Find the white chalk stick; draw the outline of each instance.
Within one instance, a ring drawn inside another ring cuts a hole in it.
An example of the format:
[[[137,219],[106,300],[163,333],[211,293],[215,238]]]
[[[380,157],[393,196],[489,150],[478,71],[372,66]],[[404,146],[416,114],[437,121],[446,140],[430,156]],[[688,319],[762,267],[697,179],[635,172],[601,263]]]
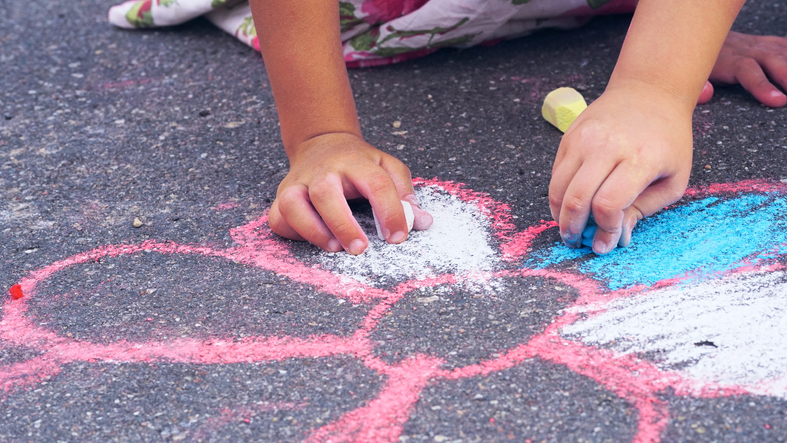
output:
[[[411,204],[408,202],[403,200],[401,201],[406,219],[407,227],[409,232],[413,229],[414,219],[414,213]],[[384,241],[386,240],[382,233],[381,227],[379,223],[376,214],[373,210],[374,221],[377,233],[378,238]]]

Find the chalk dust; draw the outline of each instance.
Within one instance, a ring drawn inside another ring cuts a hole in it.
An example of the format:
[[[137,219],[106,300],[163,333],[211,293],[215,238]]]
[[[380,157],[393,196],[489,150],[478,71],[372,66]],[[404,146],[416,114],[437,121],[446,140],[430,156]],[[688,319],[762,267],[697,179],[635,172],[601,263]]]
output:
[[[579,339],[586,344],[610,348],[623,353],[651,353],[657,356],[654,363],[663,369],[681,372],[696,380],[744,387],[751,392],[787,398],[787,273],[781,271],[768,273],[759,272],[729,275],[723,278],[647,292],[610,303],[607,311],[563,328],[563,335],[573,339]]]
[[[412,231],[406,241],[397,245],[391,245],[377,238],[371,211],[358,212],[354,214],[369,238],[369,247],[362,255],[354,256],[343,253],[333,254],[323,253],[317,258],[323,267],[335,273],[375,286],[383,286],[412,279],[421,279],[443,274],[494,270],[500,259],[500,254],[493,244],[492,229],[489,221],[474,204],[464,202],[456,197],[429,186],[416,189],[416,194],[423,209],[431,213],[435,222],[427,231]]]

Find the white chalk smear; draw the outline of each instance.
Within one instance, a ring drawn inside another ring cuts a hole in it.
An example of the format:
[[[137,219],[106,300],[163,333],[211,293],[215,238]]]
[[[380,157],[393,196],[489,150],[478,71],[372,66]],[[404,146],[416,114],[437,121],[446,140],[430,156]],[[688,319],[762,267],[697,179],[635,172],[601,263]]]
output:
[[[397,245],[388,244],[376,237],[373,218],[355,215],[369,237],[369,248],[358,257],[345,254],[320,254],[319,259],[323,267],[337,274],[343,275],[368,284],[383,285],[413,279],[421,279],[442,274],[492,270],[499,261],[499,252],[491,245],[492,231],[489,219],[475,206],[431,187],[424,187],[415,191],[421,207],[433,216],[434,224],[426,231],[412,231],[406,241]]]
[[[623,353],[651,353],[648,359],[656,359],[655,364],[663,369],[680,372],[695,380],[742,387],[754,393],[787,398],[787,274],[783,272],[752,272],[732,275],[712,280],[651,291],[611,302],[607,311],[563,328],[562,334],[569,338],[578,339],[587,344],[607,347]]]

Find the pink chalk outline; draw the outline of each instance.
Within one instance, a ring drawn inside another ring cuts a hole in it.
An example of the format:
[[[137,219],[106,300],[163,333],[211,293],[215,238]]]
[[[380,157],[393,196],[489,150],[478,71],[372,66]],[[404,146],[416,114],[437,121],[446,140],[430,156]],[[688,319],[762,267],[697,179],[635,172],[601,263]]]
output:
[[[232,229],[230,234],[238,246],[225,249],[152,241],[131,245],[108,245],[64,259],[33,272],[19,282],[25,295],[23,299],[5,301],[0,329],[0,339],[12,345],[38,351],[39,355],[26,361],[0,367],[0,389],[6,396],[58,374],[64,364],[77,361],[98,362],[168,362],[211,364],[283,361],[287,359],[342,355],[354,357],[387,379],[377,398],[316,430],[306,437],[306,441],[321,442],[333,441],[384,442],[397,441],[424,386],[441,381],[481,376],[516,366],[530,359],[537,358],[565,366],[576,373],[591,378],[638,409],[639,419],[635,442],[657,442],[669,421],[668,406],[655,395],[670,386],[678,396],[717,397],[748,393],[744,388],[688,379],[682,374],[666,371],[634,356],[596,348],[561,337],[560,329],[580,319],[576,308],[592,306],[600,314],[609,301],[645,291],[643,287],[611,291],[590,278],[569,272],[525,268],[467,274],[447,274],[428,279],[407,281],[390,290],[379,289],[331,273],[317,266],[311,267],[300,263],[270,231],[265,214],[246,225]],[[229,260],[277,273],[298,282],[311,285],[327,295],[373,305],[357,331],[346,337],[327,334],[304,338],[264,336],[222,340],[175,339],[170,341],[137,343],[124,341],[107,344],[99,344],[62,337],[53,331],[37,325],[28,311],[28,300],[37,296],[37,286],[65,268],[105,258],[138,253],[143,251],[171,254],[195,254]],[[389,364],[374,356],[370,334],[393,305],[415,289],[460,282],[467,278],[487,281],[506,277],[539,277],[572,287],[580,294],[575,303],[555,319],[542,333],[494,358],[468,366],[449,368],[442,358],[416,354],[398,364]],[[415,179],[414,185],[432,187],[476,206],[489,219],[505,260],[514,263],[525,256],[534,238],[556,225],[545,221],[518,233],[511,222],[508,206],[456,183],[433,180]],[[761,181],[748,181],[734,184],[720,184],[687,191],[687,195],[700,196],[748,192],[787,193],[787,185]],[[774,258],[744,263],[733,272],[784,269]],[[231,411],[223,411],[216,423],[228,422],[233,415]],[[660,282],[656,287],[663,288],[683,279]],[[251,414],[244,409],[240,414]]]

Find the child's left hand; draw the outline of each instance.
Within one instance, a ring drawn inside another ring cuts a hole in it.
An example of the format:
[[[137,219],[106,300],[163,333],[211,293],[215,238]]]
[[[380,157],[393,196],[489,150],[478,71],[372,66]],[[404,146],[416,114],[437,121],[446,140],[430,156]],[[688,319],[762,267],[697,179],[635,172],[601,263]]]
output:
[[[555,161],[549,189],[550,208],[554,219],[559,223],[561,236],[568,247],[582,247],[583,233],[592,212],[597,228],[593,237],[592,249],[598,254],[607,254],[617,246],[628,246],[634,226],[638,221],[673,203],[681,197],[686,187],[690,173],[692,153],[691,104],[683,102],[667,91],[645,84],[630,83],[625,85],[609,86],[603,95],[582,112],[562,138]]]
[[[730,31],[717,58],[709,79],[712,83],[724,85],[740,84],[759,101],[767,106],[774,107],[781,107],[787,105],[787,96],[774,85],[775,84],[787,91],[787,38],[772,36],[758,36],[738,33]]]

